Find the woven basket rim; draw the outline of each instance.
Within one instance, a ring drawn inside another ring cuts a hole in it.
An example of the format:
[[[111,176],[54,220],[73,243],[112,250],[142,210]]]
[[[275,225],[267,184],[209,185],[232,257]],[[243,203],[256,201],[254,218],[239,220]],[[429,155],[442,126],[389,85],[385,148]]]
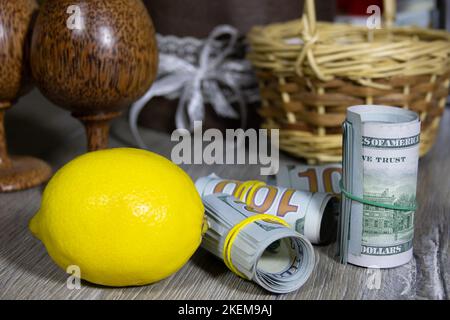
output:
[[[286,39],[297,37],[302,40],[302,34],[303,26],[302,19],[297,19],[284,22],[271,24],[264,26],[255,26],[249,31],[248,36],[251,42],[257,39],[258,43],[266,40],[272,44],[277,44],[280,50],[291,50],[301,48],[303,44],[291,44],[286,42]],[[403,35],[408,34],[420,37],[413,43],[418,43],[429,44],[435,42],[450,42],[450,33],[444,30],[432,29],[413,26],[393,26],[388,29],[386,28],[372,30],[375,37],[381,34],[399,34]],[[339,30],[355,33],[365,34],[366,36],[369,32],[367,27],[345,23],[317,22],[317,31],[319,38],[317,45],[325,45],[319,40],[324,27],[338,31]],[[392,41],[386,40],[381,40],[377,39],[376,41],[368,41],[364,42],[372,45],[381,44],[392,44]],[[326,45],[347,46],[350,44],[330,43],[324,44]],[[423,37],[429,37],[435,39],[423,39]],[[297,28],[293,28],[292,25],[298,25]],[[273,31],[278,28],[278,32]],[[402,40],[405,42],[412,40]],[[357,42],[358,45],[363,42]],[[282,29],[284,32],[280,34]]]
[[[415,27],[393,27],[371,30],[366,27],[346,24],[321,22],[316,24],[315,34],[311,35],[307,22],[304,18],[266,26],[253,28],[248,35],[251,48],[248,54],[248,58],[255,67],[282,73],[295,71],[299,75],[305,76],[314,74],[323,81],[331,80],[335,77],[345,77],[353,79],[379,79],[399,75],[411,76],[434,74],[441,75],[450,70],[450,33],[440,30]],[[301,39],[297,44],[286,39]]]

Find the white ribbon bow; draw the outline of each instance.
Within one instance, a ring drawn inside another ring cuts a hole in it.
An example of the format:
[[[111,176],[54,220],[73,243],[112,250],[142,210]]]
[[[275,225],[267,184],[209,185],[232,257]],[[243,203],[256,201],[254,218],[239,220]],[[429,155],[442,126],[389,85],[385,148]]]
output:
[[[238,38],[238,31],[233,27],[226,25],[215,27],[205,42],[200,54],[199,65],[197,66],[177,56],[160,53],[159,62],[158,79],[141,99],[132,105],[129,118],[129,122],[132,133],[140,148],[147,148],[138,131],[137,123],[138,117],[141,111],[154,96],[163,96],[169,98],[180,98],[175,118],[177,128],[192,130],[192,122],[197,121],[202,121],[205,113],[204,101],[207,100],[212,106],[215,112],[220,116],[236,119],[240,117],[227,100],[220,86],[228,88],[233,95],[232,100],[238,103],[240,110],[241,126],[245,127],[247,119],[245,100],[240,89],[241,86],[251,84],[254,78],[248,74],[251,69],[249,62],[245,60],[234,60],[226,61],[227,57],[232,54]],[[229,38],[224,49],[217,56],[212,55],[213,44],[224,36]]]

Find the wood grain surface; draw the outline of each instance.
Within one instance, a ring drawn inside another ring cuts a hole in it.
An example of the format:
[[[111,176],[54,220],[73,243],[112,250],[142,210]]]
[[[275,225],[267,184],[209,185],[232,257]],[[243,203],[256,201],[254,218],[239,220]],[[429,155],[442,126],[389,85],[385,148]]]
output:
[[[37,86],[47,98],[61,107],[68,109],[85,124],[88,141],[88,150],[93,151],[107,147],[109,123],[107,120],[119,115],[118,111],[127,107],[145,93],[151,85],[156,75],[158,60],[155,32],[150,16],[141,0],[83,0],[74,5],[72,0],[48,0],[40,7],[33,33],[31,45],[31,61],[32,71]],[[79,19],[76,25],[70,26],[70,9],[74,9],[72,16]],[[90,118],[87,122],[86,117]]]
[[[74,2],[70,0],[46,0],[40,8],[34,28],[31,45],[31,61],[32,71],[37,86],[47,98],[59,106],[81,115],[118,111],[128,106],[145,93],[152,83],[156,75],[157,65],[157,54],[155,32],[150,17],[141,0],[87,0],[78,1],[75,7],[80,9],[72,15],[79,15],[79,25],[67,26],[70,16],[68,10]]]
[[[0,103],[10,102],[11,103],[25,92],[30,86],[31,79],[29,69],[29,40],[31,28],[38,6],[36,0],[18,0],[14,1],[4,0],[0,0],[0,28],[1,32],[0,41]]]
[[[20,0],[14,1],[0,0],[0,192],[22,190],[39,185],[48,180],[51,175],[51,168],[43,161],[30,157],[9,156],[7,148],[7,140],[4,128],[4,114],[15,102],[21,96],[31,90],[31,75],[29,63],[29,40],[38,6],[36,0]]]
[[[414,259],[408,264],[398,268],[381,271],[380,289],[369,289],[370,271],[355,266],[339,264],[335,258],[335,245],[316,247],[316,267],[311,277],[300,290],[286,295],[274,295],[267,292],[254,283],[242,280],[230,272],[222,262],[200,248],[189,262],[176,274],[156,284],[141,287],[119,288],[106,288],[83,282],[80,290],[68,290],[66,284],[68,275],[51,261],[40,241],[32,237],[27,227],[29,220],[39,207],[43,187],[10,194],[0,194],[0,299],[240,299],[449,299],[450,277],[450,115],[447,110],[443,120],[437,144],[427,156],[420,161],[418,194],[419,208],[416,214],[414,249]],[[17,154],[30,154],[44,158],[56,169],[77,155],[84,153],[84,132],[82,126],[63,111],[54,107],[35,91],[22,100],[18,106],[7,114],[7,129],[9,133],[11,149]],[[252,179],[259,178],[259,166],[233,165],[214,166],[191,165],[183,167],[193,179],[214,172],[226,178]],[[171,149],[170,137],[165,134],[143,130],[144,137],[153,151],[169,157]],[[111,146],[116,147],[133,145],[124,117],[113,124]],[[282,155],[282,163],[295,163],[295,159]]]

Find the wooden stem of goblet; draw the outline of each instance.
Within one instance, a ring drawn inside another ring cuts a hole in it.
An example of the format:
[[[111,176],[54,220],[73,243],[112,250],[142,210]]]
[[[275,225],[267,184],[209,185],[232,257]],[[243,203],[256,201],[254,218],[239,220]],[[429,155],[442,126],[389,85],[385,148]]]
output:
[[[11,161],[7,151],[6,134],[5,132],[4,121],[5,110],[11,106],[11,104],[9,103],[1,103],[0,101],[0,168],[6,168],[11,166]]]
[[[120,116],[121,112],[117,112],[113,113],[104,114],[86,115],[80,115],[74,114],[73,116],[81,121],[85,127],[87,137],[88,147],[89,152],[100,150],[108,148],[109,133],[110,123],[113,118]]]

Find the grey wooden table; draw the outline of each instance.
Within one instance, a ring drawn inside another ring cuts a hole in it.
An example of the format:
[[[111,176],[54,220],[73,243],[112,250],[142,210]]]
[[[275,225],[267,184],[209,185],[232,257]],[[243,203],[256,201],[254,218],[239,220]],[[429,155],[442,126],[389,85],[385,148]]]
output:
[[[450,284],[450,115],[447,111],[442,123],[438,142],[430,153],[420,161],[420,174],[418,192],[419,207],[416,215],[414,249],[414,259],[408,264],[398,268],[381,271],[381,281],[379,289],[369,285],[373,276],[372,271],[349,265],[345,266],[336,262],[334,245],[315,247],[317,264],[310,279],[300,290],[286,295],[271,295],[253,283],[242,280],[227,270],[224,264],[200,248],[193,257],[178,273],[156,284],[141,287],[121,288],[106,288],[83,282],[80,290],[69,290],[66,285],[68,275],[54,264],[39,241],[32,237],[27,227],[29,220],[40,206],[42,187],[10,194],[0,194],[0,299],[240,299],[449,299]],[[56,169],[85,151],[84,131],[80,124],[70,117],[69,113],[55,107],[41,97],[38,92],[34,91],[8,112],[6,117],[8,138],[11,153],[36,155],[46,160]],[[259,178],[259,166],[209,166],[194,165],[183,167],[193,179],[214,172],[224,177],[247,179]],[[154,152],[170,157],[171,143],[168,135],[144,130],[144,137]],[[133,145],[124,119],[119,119],[114,125],[110,146],[115,147]],[[291,163],[297,160],[283,156],[282,163]]]

